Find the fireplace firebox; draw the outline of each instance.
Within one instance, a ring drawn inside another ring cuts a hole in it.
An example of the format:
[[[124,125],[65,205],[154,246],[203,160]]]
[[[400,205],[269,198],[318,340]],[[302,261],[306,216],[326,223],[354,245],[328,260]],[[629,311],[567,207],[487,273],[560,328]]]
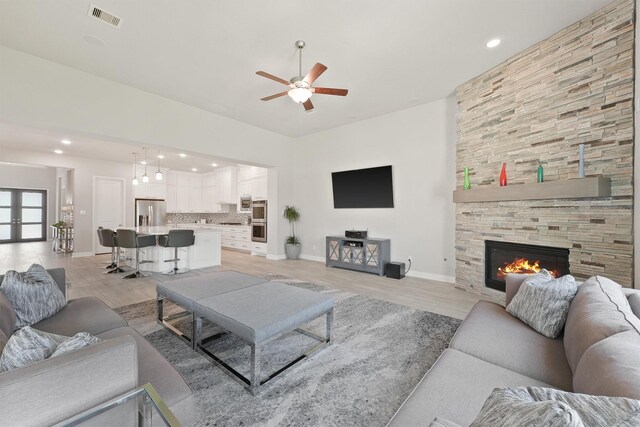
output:
[[[569,249],[534,245],[485,240],[485,286],[504,292],[505,288],[506,275],[510,273],[535,273],[544,268],[556,277],[569,274]]]

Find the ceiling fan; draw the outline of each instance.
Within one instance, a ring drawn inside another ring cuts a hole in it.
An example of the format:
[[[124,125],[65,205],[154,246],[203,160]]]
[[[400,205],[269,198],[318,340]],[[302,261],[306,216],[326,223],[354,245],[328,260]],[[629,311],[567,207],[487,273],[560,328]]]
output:
[[[306,76],[303,76],[301,71],[302,65],[301,59],[302,50],[306,44],[303,40],[298,40],[295,44],[299,52],[299,71],[298,76],[293,77],[288,81],[270,74],[263,71],[257,71],[256,74],[283,84],[290,88],[286,91],[262,98],[261,101],[267,101],[287,95],[289,95],[295,102],[303,104],[305,111],[310,112],[314,107],[310,99],[313,94],[321,94],[343,96],[347,96],[348,89],[342,89],[318,87],[312,87],[313,82],[328,68],[319,62],[314,65]]]

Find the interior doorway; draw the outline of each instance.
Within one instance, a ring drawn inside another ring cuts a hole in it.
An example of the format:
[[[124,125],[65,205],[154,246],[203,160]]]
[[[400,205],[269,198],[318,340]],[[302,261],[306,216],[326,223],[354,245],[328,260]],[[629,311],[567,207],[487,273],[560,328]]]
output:
[[[98,241],[96,230],[99,227],[115,230],[125,224],[125,182],[123,178],[104,177],[94,176],[93,201],[93,218],[94,254],[108,253],[112,249],[101,246]]]
[[[43,241],[47,239],[47,190],[30,190],[10,188],[0,188],[0,243],[9,243]]]

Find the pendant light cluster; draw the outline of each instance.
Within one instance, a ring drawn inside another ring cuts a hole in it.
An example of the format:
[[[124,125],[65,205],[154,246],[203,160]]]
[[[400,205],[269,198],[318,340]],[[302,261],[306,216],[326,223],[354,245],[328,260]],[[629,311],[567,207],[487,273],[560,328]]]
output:
[[[143,147],[144,153],[144,160],[139,162],[145,166],[144,173],[142,176],[142,183],[149,183],[150,179],[147,173],[147,153],[148,149]],[[133,157],[134,155],[133,172],[132,185],[136,186],[139,185],[139,181],[137,177],[137,153],[133,153]],[[164,156],[161,156],[159,150],[157,152],[157,170],[155,174],[155,180],[159,181],[163,180],[163,174],[160,168],[160,159]]]

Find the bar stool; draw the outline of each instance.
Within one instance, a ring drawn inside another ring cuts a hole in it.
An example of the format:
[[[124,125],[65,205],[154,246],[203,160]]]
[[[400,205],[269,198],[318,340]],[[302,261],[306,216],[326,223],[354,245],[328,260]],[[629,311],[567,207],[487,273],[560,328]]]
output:
[[[168,235],[162,235],[158,236],[158,245],[164,247],[173,247],[175,250],[174,255],[174,259],[170,260],[165,260],[165,262],[174,262],[174,268],[170,271],[162,274],[182,274],[188,272],[188,269],[178,269],[178,249],[194,245],[195,241],[194,230],[170,230]]]
[[[125,272],[119,265],[119,252],[120,252],[117,239],[113,230],[99,227],[97,233],[100,245],[106,247],[111,247],[111,264],[110,264],[104,268],[110,270],[105,273],[107,274]],[[118,259],[116,259],[116,252],[118,256]]]
[[[140,248],[151,247],[156,245],[156,237],[152,235],[137,234],[134,230],[118,229],[117,232],[116,237],[120,247],[136,250],[136,264],[135,271],[128,275],[122,277],[122,279],[141,278],[146,276],[139,271],[140,260]]]

